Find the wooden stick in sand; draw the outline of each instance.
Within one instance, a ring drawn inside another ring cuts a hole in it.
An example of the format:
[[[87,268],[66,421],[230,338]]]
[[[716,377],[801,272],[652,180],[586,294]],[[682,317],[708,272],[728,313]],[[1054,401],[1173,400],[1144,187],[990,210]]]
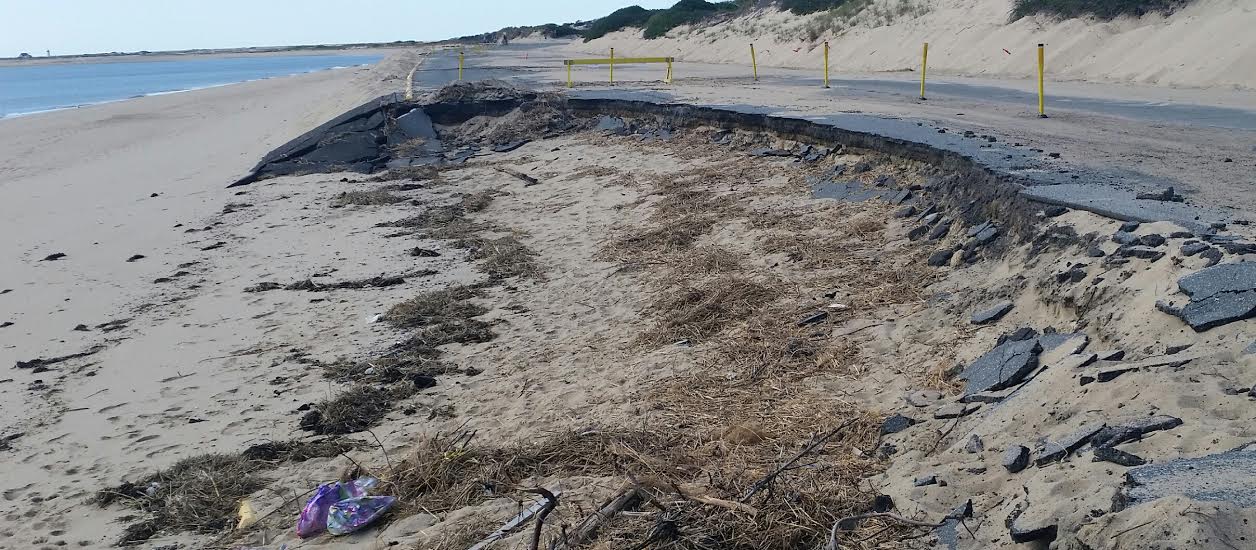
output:
[[[602,526],[618,513],[643,497],[640,488],[634,484],[626,484],[626,487],[604,504],[600,509],[584,519],[578,527],[574,535],[561,542],[557,547],[573,547],[578,546],[591,539]]]
[[[531,176],[512,170],[499,167],[494,168],[500,172],[519,179],[525,182],[525,186],[531,186],[540,184],[539,180]]]

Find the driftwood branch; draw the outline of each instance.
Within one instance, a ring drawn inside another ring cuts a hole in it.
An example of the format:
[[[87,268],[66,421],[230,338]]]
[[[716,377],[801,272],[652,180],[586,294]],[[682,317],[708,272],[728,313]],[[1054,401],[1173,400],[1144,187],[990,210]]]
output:
[[[851,530],[862,520],[877,518],[883,518],[898,522],[910,526],[931,529],[935,529],[940,527],[944,524],[938,523],[933,523],[910,519],[894,513],[888,512],[875,512],[845,517],[836,521],[831,528],[829,540],[824,550],[839,550],[837,542],[837,533],[839,529],[846,530]]]
[[[598,510],[581,522],[576,531],[564,544],[565,547],[576,547],[591,539],[601,527],[617,514],[634,503],[640,500],[642,495],[638,486],[630,485],[608,501]]]
[[[503,538],[533,517],[543,512],[547,514],[557,503],[557,498],[561,495],[561,491],[555,494],[547,492],[543,495],[547,500],[533,503],[530,507],[520,512],[491,534],[479,542],[469,548],[469,550],[482,550],[491,544]],[[538,489],[528,491],[537,493]]]
[[[542,508],[537,516],[530,544],[530,550],[538,550],[543,524],[545,519],[558,504],[558,497],[546,489],[538,487],[533,489],[528,489],[524,491],[541,495],[546,499],[546,503]]]
[[[710,496],[701,488],[690,485],[686,485],[673,483],[668,483],[666,488],[656,487],[665,490],[669,489],[683,498],[703,504],[726,508],[730,510],[743,512],[753,517],[758,515],[758,509],[752,506],[739,502],[730,501]]]
[[[752,485],[740,500],[743,504],[760,491],[771,485],[780,474],[788,470],[803,457],[820,448],[839,433],[854,423],[856,419],[851,419],[807,445],[792,458],[779,466],[773,471]]]
[[[496,170],[504,174],[506,174],[521,180],[525,183],[525,186],[537,185],[541,183],[539,180],[531,176],[521,173],[517,171],[499,167],[495,167]]]

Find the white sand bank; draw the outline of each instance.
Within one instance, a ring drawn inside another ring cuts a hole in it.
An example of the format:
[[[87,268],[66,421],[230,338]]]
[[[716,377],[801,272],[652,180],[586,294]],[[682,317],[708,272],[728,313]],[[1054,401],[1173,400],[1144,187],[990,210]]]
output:
[[[613,47],[622,55],[671,55],[690,61],[750,64],[749,43],[756,43],[759,64],[766,66],[822,67],[821,43],[830,41],[830,64],[834,71],[878,72],[919,69],[922,42],[930,42],[929,65],[931,73],[1013,77],[1032,76],[1036,70],[1036,44],[1047,44],[1048,72],[1053,79],[1115,81],[1179,87],[1256,87],[1256,35],[1248,31],[1256,24],[1256,7],[1244,0],[1200,0],[1169,17],[1154,15],[1103,22],[1077,19],[1058,21],[1043,17],[1028,17],[1008,24],[1011,0],[945,0],[923,1],[877,0],[872,8],[838,28],[819,33],[813,41],[808,33],[824,15],[797,16],[773,11],[761,11],[712,26],[694,28],[680,27],[659,40],[643,40],[640,30],[630,28],[587,43],[573,43],[572,50],[602,53]]]

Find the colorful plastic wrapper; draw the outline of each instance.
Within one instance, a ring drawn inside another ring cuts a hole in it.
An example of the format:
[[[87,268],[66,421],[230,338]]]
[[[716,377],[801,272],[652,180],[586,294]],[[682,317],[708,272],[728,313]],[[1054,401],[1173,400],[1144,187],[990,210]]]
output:
[[[297,524],[297,535],[302,538],[308,538],[329,529],[329,515],[333,507],[339,502],[365,498],[383,498],[392,499],[392,497],[367,497],[368,491],[378,485],[378,480],[371,477],[362,477],[347,483],[338,482],[321,485],[307,503],[300,513]],[[346,527],[350,525],[349,521],[356,522],[365,511],[356,509],[350,512],[342,514],[345,521],[338,524]],[[367,520],[344,532],[351,532],[364,526],[392,505],[391,501]],[[333,531],[333,534],[344,534]]]
[[[341,497],[343,499],[366,496],[370,490],[376,487],[380,483],[378,479],[371,477],[360,477],[350,483],[351,486],[348,490],[352,493]]]
[[[387,496],[364,496],[342,500],[331,505],[327,518],[326,525],[328,532],[334,535],[342,535],[352,533],[370,524],[387,511],[396,501],[395,497]]]
[[[322,484],[309,500],[300,513],[297,524],[297,533],[299,537],[304,538],[316,535],[325,530],[330,507],[340,500],[340,483]]]

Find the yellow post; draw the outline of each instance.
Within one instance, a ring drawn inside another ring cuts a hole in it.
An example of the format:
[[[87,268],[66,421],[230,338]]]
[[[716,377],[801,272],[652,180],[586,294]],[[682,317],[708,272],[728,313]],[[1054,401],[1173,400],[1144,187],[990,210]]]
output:
[[[609,62],[610,79],[609,80],[612,85],[614,81],[614,50],[613,46],[610,50],[610,64]]]
[[[753,73],[754,77],[754,81],[758,82],[757,66],[757,62],[755,48],[753,43],[750,44],[750,49],[752,60]]]
[[[666,83],[671,84],[673,75],[672,68],[672,62],[668,60],[667,64]]]
[[[1040,118],[1048,118],[1045,114],[1045,91],[1044,84],[1045,56],[1044,49],[1045,45],[1040,43],[1038,46],[1038,77],[1039,99],[1039,110]]]
[[[928,47],[929,45],[926,41],[923,46],[921,78],[920,93],[920,97],[923,101],[926,99],[925,88],[927,69],[927,65]]]
[[[463,79],[464,56],[464,52],[460,51],[459,55],[458,81],[462,81]]]
[[[571,89],[573,85],[572,80],[572,65],[568,64],[567,67],[567,87]]]
[[[824,42],[824,88],[829,88],[829,44],[828,41]]]

